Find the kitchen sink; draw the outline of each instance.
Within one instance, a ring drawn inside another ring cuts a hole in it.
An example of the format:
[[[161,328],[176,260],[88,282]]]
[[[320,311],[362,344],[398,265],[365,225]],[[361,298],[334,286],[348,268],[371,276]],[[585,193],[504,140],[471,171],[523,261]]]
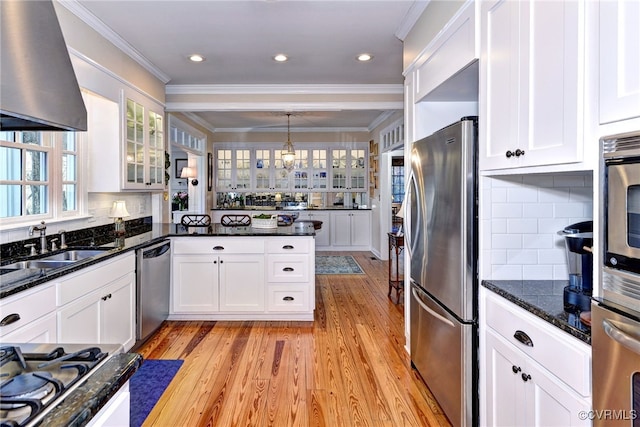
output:
[[[105,248],[101,249],[69,249],[64,252],[42,258],[42,260],[50,261],[77,261],[96,256],[104,253],[104,251],[112,249],[113,248]]]
[[[52,269],[59,268],[68,266],[76,262],[78,260],[49,260],[43,259],[41,260],[34,260],[22,261],[7,265],[2,267],[4,269],[10,269],[14,270],[19,269],[43,269],[41,268]]]

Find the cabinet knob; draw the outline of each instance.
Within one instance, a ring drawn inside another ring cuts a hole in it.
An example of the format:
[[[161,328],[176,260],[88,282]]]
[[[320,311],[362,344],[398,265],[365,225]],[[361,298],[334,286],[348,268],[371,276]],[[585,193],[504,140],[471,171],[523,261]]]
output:
[[[111,298],[112,296],[112,294],[108,294],[104,296],[101,298],[104,302],[105,301]]]
[[[507,158],[510,158],[516,154],[511,151],[509,149],[505,154]]]
[[[294,268],[290,267],[287,267],[283,268],[283,271],[287,272],[291,272],[294,271]]]
[[[213,263],[216,264],[217,264],[217,260],[214,260]]]
[[[17,313],[13,313],[4,317],[0,322],[0,326],[7,326],[20,320],[21,318],[19,314]]]
[[[223,260],[220,260],[220,264],[224,263],[223,262]]]
[[[514,334],[514,339],[515,337],[518,341],[527,346],[532,347],[534,346],[532,341],[530,337],[524,332],[520,330],[517,330]]]
[[[524,156],[525,152],[524,150],[518,149],[515,152],[515,156],[517,157]]]
[[[294,297],[290,296],[285,296],[284,298],[283,296],[283,301],[293,301],[294,299]]]
[[[521,371],[521,368],[517,366],[513,365],[512,366],[512,370],[514,374],[516,374]]]
[[[532,377],[528,374],[523,373],[522,372],[521,377],[524,382],[528,382],[527,381],[532,379]]]

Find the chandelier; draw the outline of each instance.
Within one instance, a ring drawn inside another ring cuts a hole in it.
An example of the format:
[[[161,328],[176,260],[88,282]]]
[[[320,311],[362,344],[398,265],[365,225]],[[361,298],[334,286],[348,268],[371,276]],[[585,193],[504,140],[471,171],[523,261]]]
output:
[[[290,119],[291,113],[287,113],[288,122],[287,129],[288,129],[287,136],[287,141],[284,146],[282,153],[283,166],[289,173],[294,169],[295,161],[295,151],[292,143],[290,137]]]

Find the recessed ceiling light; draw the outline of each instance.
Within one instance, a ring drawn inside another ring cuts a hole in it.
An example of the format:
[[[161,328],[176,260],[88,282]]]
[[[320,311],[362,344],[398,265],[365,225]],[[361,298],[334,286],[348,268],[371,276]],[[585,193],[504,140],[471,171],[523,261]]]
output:
[[[278,62],[284,62],[288,60],[288,56],[284,54],[278,54],[274,56],[273,59]]]
[[[205,61],[206,58],[203,56],[199,54],[191,54],[193,55],[189,55],[189,59],[193,62],[201,62]]]
[[[374,57],[370,54],[364,53],[363,54],[359,54],[357,57],[357,60],[363,62],[369,61]]]

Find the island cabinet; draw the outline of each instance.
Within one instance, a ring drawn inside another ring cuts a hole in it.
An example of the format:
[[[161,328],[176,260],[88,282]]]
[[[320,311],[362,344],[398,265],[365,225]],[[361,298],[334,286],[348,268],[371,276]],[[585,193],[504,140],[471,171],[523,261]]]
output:
[[[169,319],[174,320],[313,320],[314,272],[315,249],[313,236],[256,236],[223,237],[207,236],[174,237],[172,247],[172,305]]]
[[[576,162],[581,161],[583,152],[584,104],[582,92],[585,65],[584,38],[585,2],[518,2],[498,0],[481,2],[481,49],[479,103],[480,170],[506,169]]]
[[[122,344],[127,352],[135,342],[135,285],[136,281],[135,270],[135,254],[131,252],[97,264],[92,268],[64,276],[54,281],[56,287],[58,343],[71,343]]]
[[[519,425],[542,426],[590,426],[590,420],[585,416],[591,408],[591,383],[590,379],[591,357],[590,347],[584,343],[508,301],[482,288],[480,310],[481,351],[480,356],[481,388],[481,425],[492,426]]]

